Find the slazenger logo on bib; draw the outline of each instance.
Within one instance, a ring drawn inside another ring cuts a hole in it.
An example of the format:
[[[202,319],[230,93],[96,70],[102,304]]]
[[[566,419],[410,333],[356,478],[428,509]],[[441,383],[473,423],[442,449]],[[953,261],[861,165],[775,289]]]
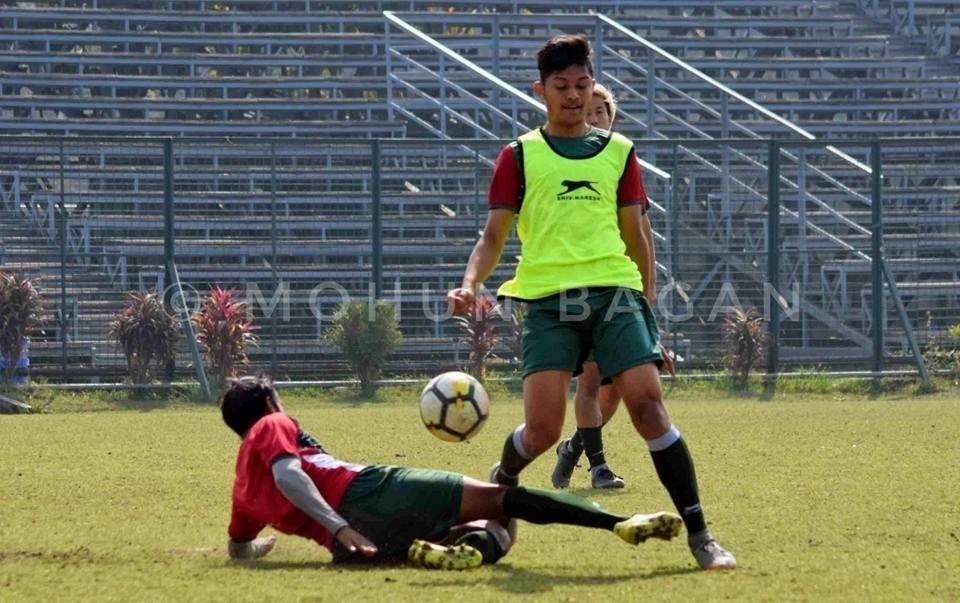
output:
[[[570,200],[600,200],[600,193],[592,186],[597,182],[582,180],[577,181],[569,180],[564,180],[560,183],[565,189],[557,194],[557,199]],[[597,195],[583,194],[568,196],[581,189],[588,189]]]

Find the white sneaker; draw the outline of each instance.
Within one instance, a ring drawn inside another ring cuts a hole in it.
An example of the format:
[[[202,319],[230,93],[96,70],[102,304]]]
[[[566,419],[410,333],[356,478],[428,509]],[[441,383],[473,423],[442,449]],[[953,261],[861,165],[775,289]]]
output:
[[[736,558],[728,551],[721,547],[708,531],[705,535],[696,538],[692,537],[688,539],[691,550],[701,568],[707,570],[735,569],[737,566]]]

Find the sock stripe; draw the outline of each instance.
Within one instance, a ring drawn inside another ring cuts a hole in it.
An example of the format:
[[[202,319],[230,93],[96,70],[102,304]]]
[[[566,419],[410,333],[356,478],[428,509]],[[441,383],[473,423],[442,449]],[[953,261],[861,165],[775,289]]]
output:
[[[512,432],[512,439],[515,450],[521,457],[527,460],[531,460],[534,457],[527,452],[523,445],[523,435],[526,426],[525,423],[520,425]]]
[[[671,425],[667,432],[657,438],[650,440],[646,440],[648,447],[651,452],[656,452],[664,450],[672,445],[680,439],[680,431],[673,425]]]

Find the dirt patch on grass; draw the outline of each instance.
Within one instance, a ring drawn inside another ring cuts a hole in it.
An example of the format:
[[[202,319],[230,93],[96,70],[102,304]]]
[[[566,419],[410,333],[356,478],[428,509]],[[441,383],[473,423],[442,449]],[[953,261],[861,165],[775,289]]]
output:
[[[34,551],[22,550],[4,551],[0,550],[0,562],[19,561],[33,559],[62,563],[84,563],[93,561],[93,555],[87,547],[81,546],[67,551]]]

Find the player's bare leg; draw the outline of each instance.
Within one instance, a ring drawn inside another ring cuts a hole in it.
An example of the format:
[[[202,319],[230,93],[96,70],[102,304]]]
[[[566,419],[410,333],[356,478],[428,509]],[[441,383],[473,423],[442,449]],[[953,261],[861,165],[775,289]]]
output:
[[[590,444],[585,439],[585,450],[591,461],[591,484],[594,489],[612,489],[623,488],[625,484],[624,480],[613,471],[606,462],[602,440],[598,431],[596,445],[604,459],[602,464],[595,464]],[[597,404],[601,420],[601,428],[607,424],[615,412],[620,402],[620,395],[613,384],[600,386],[597,396]]]
[[[578,378],[574,404],[576,416],[577,430],[571,438],[561,440],[556,448],[557,458],[551,477],[551,481],[555,488],[563,489],[569,487],[571,477],[582,453],[586,452],[590,464],[591,486],[596,489],[611,489],[624,487],[624,480],[613,472],[606,460],[602,436],[602,429],[612,415],[619,403],[619,395],[612,385],[602,386],[598,365],[594,362],[584,362],[583,371]]]
[[[588,362],[583,364],[583,370],[577,379],[577,387],[574,400],[574,407],[577,429],[572,437],[560,441],[556,448],[557,460],[551,476],[552,483],[555,488],[562,489],[569,487],[572,475],[578,464],[584,448],[581,432],[581,428],[598,428],[602,426],[602,419],[596,399],[600,389],[600,376],[596,363]]]
[[[555,370],[545,370],[528,375],[523,381],[525,419],[525,423],[517,427],[506,439],[500,461],[494,469],[492,476],[494,482],[506,485],[514,485],[518,482],[520,472],[538,456],[553,446],[561,435],[565,410],[567,389],[572,375],[569,371]]]
[[[701,506],[693,461],[685,442],[677,429],[671,422],[663,402],[658,370],[655,364],[650,363],[630,368],[614,377],[614,383],[621,394],[635,428],[646,441],[660,480],[669,493],[687,528],[689,545],[700,566],[705,569],[731,569],[736,567],[736,562],[732,554],[720,547],[708,530]]]

